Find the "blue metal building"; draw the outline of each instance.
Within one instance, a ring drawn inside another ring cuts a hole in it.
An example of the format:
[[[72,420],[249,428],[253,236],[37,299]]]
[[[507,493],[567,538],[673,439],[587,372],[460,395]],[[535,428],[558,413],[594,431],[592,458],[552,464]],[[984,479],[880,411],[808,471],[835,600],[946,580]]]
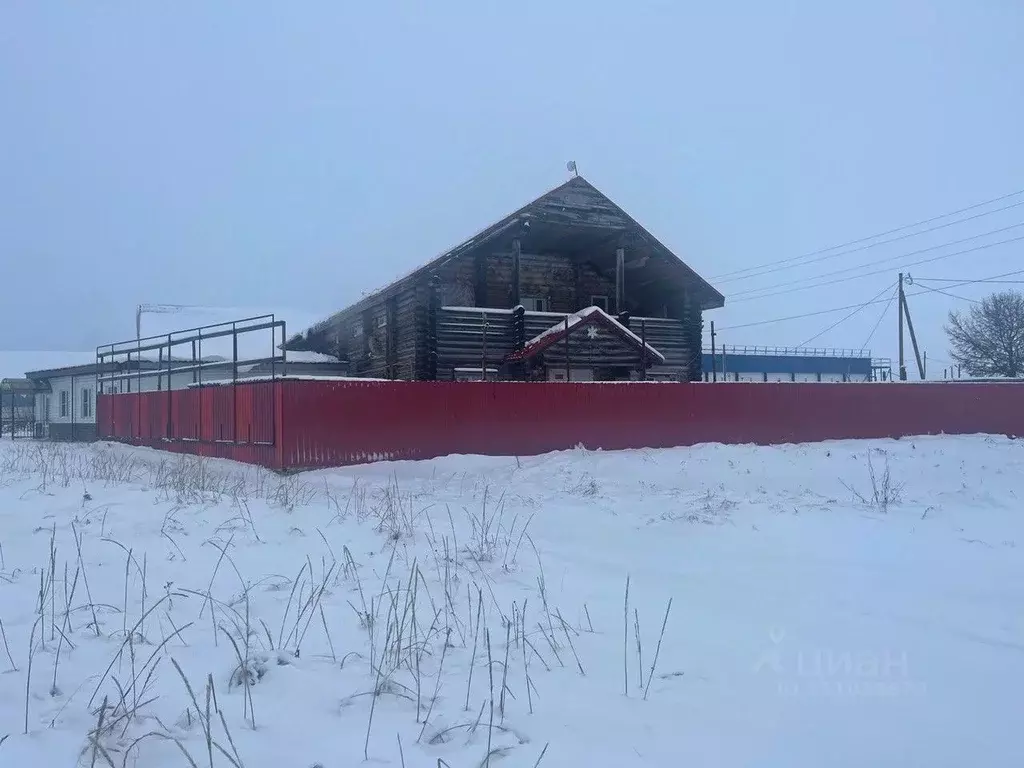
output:
[[[891,361],[884,359],[873,359],[869,350],[728,346],[714,351],[704,350],[702,368],[705,381],[774,382],[861,382],[891,379]]]

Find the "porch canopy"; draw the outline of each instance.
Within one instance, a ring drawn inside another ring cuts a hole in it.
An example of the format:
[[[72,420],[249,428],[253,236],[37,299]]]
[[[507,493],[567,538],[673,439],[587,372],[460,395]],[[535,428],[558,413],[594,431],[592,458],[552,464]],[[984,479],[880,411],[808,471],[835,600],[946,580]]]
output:
[[[543,354],[547,363],[564,363],[568,357],[575,365],[599,367],[625,367],[636,368],[665,364],[665,356],[616,319],[598,307],[592,306],[568,316],[526,343],[523,349],[514,351],[505,357],[505,363],[521,362]]]

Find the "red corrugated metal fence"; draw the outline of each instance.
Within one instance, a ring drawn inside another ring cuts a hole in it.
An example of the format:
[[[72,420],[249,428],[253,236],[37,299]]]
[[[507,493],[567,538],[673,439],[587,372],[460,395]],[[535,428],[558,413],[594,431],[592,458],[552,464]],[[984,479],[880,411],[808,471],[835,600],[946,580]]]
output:
[[[278,452],[281,419],[278,384],[273,382],[257,382],[233,386],[213,386],[180,390],[108,395],[100,395],[97,404],[97,425],[99,439],[111,439],[173,451],[236,459],[273,468],[284,468]]]
[[[98,412],[101,436],[176,450],[235,458],[281,469],[325,467],[388,459],[421,459],[450,454],[531,455],[580,445],[604,449],[682,446],[705,442],[768,444],[850,438],[875,438],[947,433],[1024,434],[1024,385],[1011,383],[747,384],[573,384],[287,380],[170,392],[166,392],[102,396]]]

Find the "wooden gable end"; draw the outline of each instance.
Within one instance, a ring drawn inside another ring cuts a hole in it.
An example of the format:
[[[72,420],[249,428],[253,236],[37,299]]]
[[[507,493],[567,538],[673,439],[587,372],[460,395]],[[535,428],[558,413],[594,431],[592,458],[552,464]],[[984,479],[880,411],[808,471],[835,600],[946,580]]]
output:
[[[524,212],[533,217],[544,222],[566,226],[579,226],[617,230],[628,228],[636,224],[630,217],[602,193],[582,178],[575,178],[539,198],[528,206]]]

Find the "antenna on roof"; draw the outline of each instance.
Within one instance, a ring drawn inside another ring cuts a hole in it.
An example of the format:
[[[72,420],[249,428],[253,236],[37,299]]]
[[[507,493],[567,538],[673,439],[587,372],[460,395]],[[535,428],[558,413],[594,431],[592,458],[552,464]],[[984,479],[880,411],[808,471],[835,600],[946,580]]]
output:
[[[569,161],[566,165],[567,170],[575,176],[573,177],[579,177],[579,174],[576,162],[574,161]]]

